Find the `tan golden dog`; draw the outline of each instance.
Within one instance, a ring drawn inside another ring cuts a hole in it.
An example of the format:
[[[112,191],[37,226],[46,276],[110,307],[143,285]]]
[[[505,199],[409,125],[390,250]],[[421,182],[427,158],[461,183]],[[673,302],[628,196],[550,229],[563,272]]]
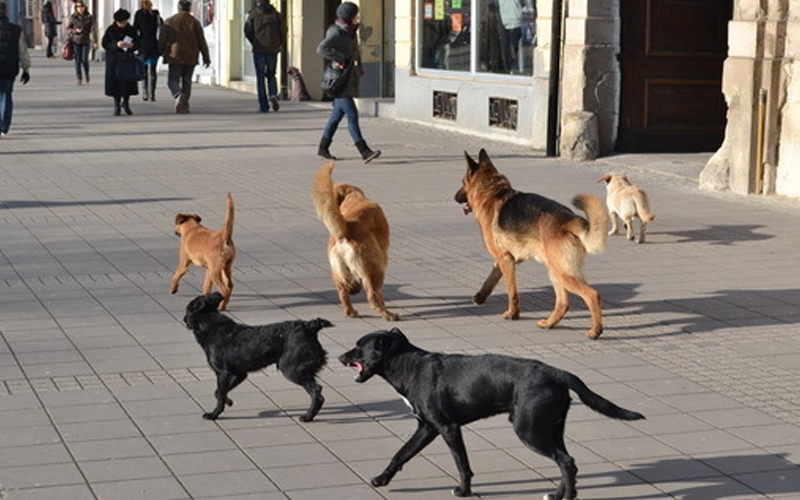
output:
[[[175,233],[181,237],[179,251],[179,263],[171,281],[170,293],[176,293],[179,287],[179,281],[187,273],[190,263],[206,269],[203,293],[209,295],[212,284],[216,286],[224,298],[219,305],[219,310],[224,311],[227,307],[233,287],[231,275],[232,265],[236,255],[236,251],[232,238],[234,219],[234,205],[232,195],[228,193],[226,203],[226,212],[223,228],[219,231],[213,231],[201,225],[201,217],[196,214],[188,214],[180,213],[176,215],[175,224]]]
[[[623,220],[626,227],[626,238],[634,242],[633,219],[638,217],[641,222],[640,233],[636,243],[644,243],[646,238],[646,228],[648,223],[654,220],[655,215],[651,213],[649,199],[646,192],[631,183],[625,175],[615,173],[611,173],[603,176],[598,182],[605,182],[607,190],[607,206],[612,225],[609,235],[618,234],[617,217]]]
[[[330,233],[327,249],[332,275],[344,313],[345,317],[358,317],[358,312],[353,308],[350,295],[358,293],[363,286],[370,304],[385,319],[391,321],[400,319],[398,315],[386,309],[382,293],[385,271],[388,264],[389,224],[380,206],[367,198],[362,190],[352,185],[341,183],[334,184],[332,179],[333,161],[321,166],[316,175],[313,187],[313,202],[317,214]]]
[[[512,188],[507,178],[496,170],[486,151],[482,149],[477,163],[465,152],[468,168],[461,187],[455,195],[455,201],[464,204],[465,215],[473,211],[481,229],[486,248],[495,260],[494,268],[473,300],[476,304],[483,304],[502,277],[506,285],[508,296],[508,308],[502,316],[507,319],[518,319],[520,310],[515,271],[516,264],[533,258],[546,266],[555,291],[556,301],[551,316],[537,323],[544,328],[554,328],[569,310],[569,292],[580,296],[588,306],[592,317],[592,326],[587,333],[588,338],[597,339],[603,332],[600,294],[583,279],[583,267],[586,253],[599,253],[603,251],[607,237],[608,217],[601,200],[594,196],[583,194],[573,198],[573,204],[586,213],[588,220],[576,214],[567,207],[555,201],[536,194],[520,192]]]

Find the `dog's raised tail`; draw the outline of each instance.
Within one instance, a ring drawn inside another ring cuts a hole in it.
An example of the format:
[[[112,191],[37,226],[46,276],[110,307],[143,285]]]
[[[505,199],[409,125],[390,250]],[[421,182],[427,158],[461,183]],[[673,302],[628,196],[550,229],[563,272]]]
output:
[[[604,203],[596,196],[585,194],[581,194],[574,197],[572,201],[573,205],[579,209],[585,212],[589,223],[589,227],[588,231],[581,231],[577,233],[588,253],[595,254],[605,252],[605,246],[608,235],[609,216]]]
[[[225,217],[222,230],[222,236],[223,240],[229,245],[233,244],[232,240],[232,236],[234,223],[234,203],[232,195],[228,192],[226,199],[226,210]]]
[[[649,198],[646,192],[642,190],[637,190],[634,198],[637,208],[637,212],[642,221],[647,223],[651,222],[655,219],[655,215],[650,211],[650,207]]]
[[[317,172],[315,176],[312,192],[313,202],[318,218],[323,222],[331,235],[337,238],[343,237],[346,231],[346,223],[337,202],[332,176],[332,172],[334,167],[334,162],[331,161],[323,165]]]
[[[564,383],[574,392],[578,395],[581,401],[593,410],[608,417],[623,420],[636,420],[645,419],[643,414],[623,408],[606,399],[593,391],[577,376],[568,372],[561,371],[564,377]]]

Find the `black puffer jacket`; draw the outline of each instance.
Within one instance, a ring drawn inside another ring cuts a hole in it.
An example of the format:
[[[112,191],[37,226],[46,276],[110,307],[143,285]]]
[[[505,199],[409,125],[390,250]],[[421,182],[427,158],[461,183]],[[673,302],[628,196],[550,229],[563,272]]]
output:
[[[21,32],[21,27],[10,22],[8,16],[0,16],[0,79],[7,80],[14,80],[19,72],[19,47]]]
[[[356,34],[349,29],[348,25],[338,20],[327,28],[325,37],[317,48],[317,53],[321,56],[330,61],[334,61],[344,64],[348,63],[353,65],[346,85],[340,97],[353,97],[358,96],[361,75],[363,71],[361,65],[360,51]]]

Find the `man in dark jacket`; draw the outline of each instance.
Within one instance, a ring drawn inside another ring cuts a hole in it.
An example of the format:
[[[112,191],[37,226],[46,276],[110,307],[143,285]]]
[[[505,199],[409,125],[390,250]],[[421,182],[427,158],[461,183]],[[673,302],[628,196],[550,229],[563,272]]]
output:
[[[191,93],[192,76],[200,54],[202,54],[204,67],[210,67],[210,57],[207,44],[201,24],[191,13],[191,0],[179,0],[178,5],[179,12],[165,20],[161,28],[159,39],[159,47],[163,56],[164,62],[168,64],[168,87],[175,101],[175,112],[179,114],[189,114],[189,101]]]
[[[5,2],[0,1],[0,136],[6,136],[11,124],[13,108],[12,94],[14,81],[22,68],[22,74],[20,81],[25,85],[29,80],[30,57],[21,27],[10,22],[8,15],[8,8]]]
[[[256,79],[259,107],[260,112],[268,112],[270,102],[274,111],[279,111],[279,106],[276,73],[276,68],[278,55],[281,51],[286,39],[286,26],[282,15],[270,4],[269,0],[257,0],[256,5],[250,12],[244,26],[244,34],[251,44],[256,75]],[[264,82],[265,77],[268,81],[266,90]]]
[[[54,47],[54,41],[57,35],[57,25],[61,24],[56,18],[52,1],[48,0],[42,5],[41,16],[41,21],[45,28],[45,35],[48,41],[48,44],[46,50],[46,58],[55,58]]]

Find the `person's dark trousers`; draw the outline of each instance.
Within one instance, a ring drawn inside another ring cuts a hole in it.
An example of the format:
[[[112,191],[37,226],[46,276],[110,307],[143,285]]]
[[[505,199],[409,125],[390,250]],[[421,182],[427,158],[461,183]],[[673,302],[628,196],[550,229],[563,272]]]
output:
[[[168,80],[167,85],[173,98],[176,100],[176,113],[188,112],[188,102],[191,94],[192,80],[195,65],[169,64],[168,73]]]
[[[48,43],[46,51],[46,55],[49,59],[50,58],[54,57],[54,53],[53,49],[55,36],[48,36]]]
[[[89,75],[89,59],[91,48],[91,44],[80,44],[73,42],[73,48],[75,59],[74,57],[77,78],[80,83],[84,79],[84,74],[87,84],[90,80]]]
[[[11,124],[13,109],[13,104],[12,95],[14,83],[14,79],[0,79],[0,134],[6,134],[9,130]]]
[[[155,92],[157,77],[157,67],[155,62],[145,62],[144,68],[145,70],[145,78],[143,82],[143,100],[155,101]]]
[[[262,112],[268,112],[270,102],[273,98],[277,100],[277,81],[276,76],[277,54],[269,54],[253,53],[253,57],[256,74],[256,80],[259,109]],[[274,105],[275,111],[277,111],[277,105]],[[268,81],[265,86],[265,79]]]

